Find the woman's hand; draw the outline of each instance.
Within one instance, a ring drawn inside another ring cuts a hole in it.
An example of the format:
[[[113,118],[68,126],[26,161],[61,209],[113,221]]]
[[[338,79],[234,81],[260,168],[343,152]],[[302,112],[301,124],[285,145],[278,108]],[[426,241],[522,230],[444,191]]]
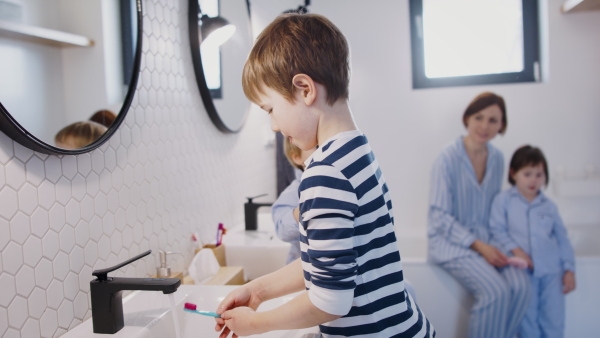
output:
[[[566,294],[572,291],[576,288],[575,274],[571,271],[566,271],[563,276],[563,294]]]
[[[263,301],[260,298],[256,293],[252,291],[248,283],[246,285],[238,288],[228,294],[218,307],[216,313],[223,316],[227,312],[232,312],[230,310],[241,307],[246,307],[248,311],[256,310]],[[225,338],[233,330],[226,324],[226,320],[223,318],[215,318],[216,322],[215,331],[219,332],[222,330],[220,337]],[[238,337],[235,333],[232,337]]]
[[[482,257],[490,264],[496,267],[505,267],[508,263],[507,258],[500,250],[493,246],[485,243],[477,239],[471,246],[471,248],[481,254]]]
[[[533,270],[534,266],[532,261],[528,254],[524,252],[525,251],[520,248],[516,248],[510,251],[515,256],[523,259],[527,262],[528,266],[529,269]]]

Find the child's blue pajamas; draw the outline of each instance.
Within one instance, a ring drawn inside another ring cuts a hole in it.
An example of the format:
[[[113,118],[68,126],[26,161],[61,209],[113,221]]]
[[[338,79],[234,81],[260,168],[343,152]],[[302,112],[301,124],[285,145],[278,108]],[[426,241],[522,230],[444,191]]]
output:
[[[562,278],[566,271],[574,271],[575,265],[574,251],[567,237],[567,233],[555,204],[541,192],[531,203],[523,197],[516,187],[498,194],[492,205],[490,224],[490,230],[492,234],[492,243],[507,253],[516,248],[520,248],[532,258],[534,268],[531,274],[532,290],[532,298],[520,329],[520,337],[562,337],[564,330],[564,299]]]

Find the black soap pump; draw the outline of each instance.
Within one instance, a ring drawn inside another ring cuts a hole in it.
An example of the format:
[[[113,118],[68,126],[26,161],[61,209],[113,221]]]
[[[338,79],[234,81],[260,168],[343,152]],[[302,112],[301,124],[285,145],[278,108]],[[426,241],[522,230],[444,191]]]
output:
[[[254,231],[257,230],[257,212],[258,208],[262,207],[271,206],[273,203],[253,203],[253,199],[268,195],[266,194],[256,196],[252,197],[247,197],[248,201],[244,204],[245,218],[245,230],[250,230]]]

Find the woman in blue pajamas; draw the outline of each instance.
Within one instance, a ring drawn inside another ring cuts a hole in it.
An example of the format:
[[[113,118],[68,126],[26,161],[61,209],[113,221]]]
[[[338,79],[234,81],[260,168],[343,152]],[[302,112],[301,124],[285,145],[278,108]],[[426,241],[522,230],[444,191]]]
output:
[[[429,259],[450,273],[475,297],[475,303],[470,311],[469,326],[469,337],[478,338],[511,338],[515,336],[529,302],[531,289],[529,278],[526,272],[507,265],[507,257],[497,248],[489,244],[490,237],[489,226],[490,207],[494,197],[500,192],[504,165],[503,153],[489,143],[498,133],[504,133],[507,125],[506,110],[503,98],[493,93],[486,92],[477,96],[469,105],[462,116],[468,135],[459,137],[456,141],[445,148],[435,161],[432,172],[429,213],[428,217]]]

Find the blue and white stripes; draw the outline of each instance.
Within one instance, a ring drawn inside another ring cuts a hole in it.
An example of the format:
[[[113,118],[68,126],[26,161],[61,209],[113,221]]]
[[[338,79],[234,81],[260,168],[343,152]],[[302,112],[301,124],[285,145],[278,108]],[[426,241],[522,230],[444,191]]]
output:
[[[434,330],[405,290],[401,264],[393,226],[392,206],[387,186],[366,138],[359,130],[339,134],[330,139],[309,158],[300,186],[300,204],[301,222],[300,231],[303,269],[309,296],[314,305],[326,312],[343,316],[337,320],[321,325],[321,331],[325,337],[353,336],[370,337],[428,337],[434,335]]]
[[[488,154],[484,178],[481,184],[477,181],[472,165],[464,147],[463,138],[459,137],[455,142],[445,148],[436,160],[433,167],[431,183],[429,215],[428,219],[429,257],[433,262],[439,263],[458,258],[477,254],[468,247],[477,239],[487,243],[489,239],[489,220],[491,204],[494,198],[500,191],[503,177],[504,161],[502,153],[488,142]]]

